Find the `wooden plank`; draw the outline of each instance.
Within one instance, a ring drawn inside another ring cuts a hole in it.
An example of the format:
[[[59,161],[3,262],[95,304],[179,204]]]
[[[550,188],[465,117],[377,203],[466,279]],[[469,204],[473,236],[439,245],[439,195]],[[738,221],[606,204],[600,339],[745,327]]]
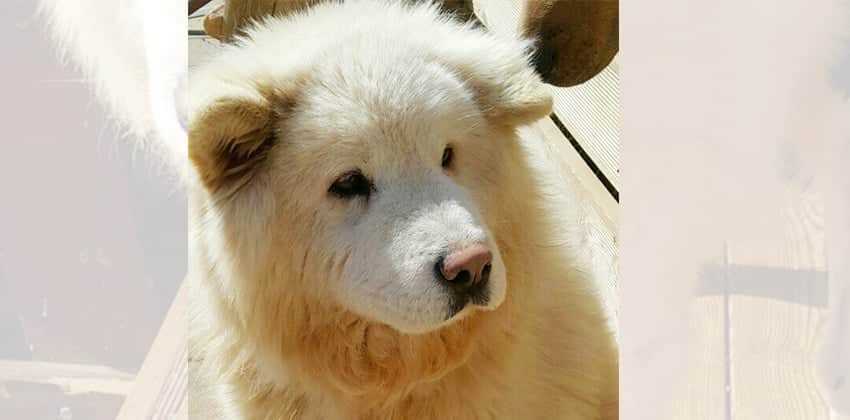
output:
[[[724,419],[725,399],[724,316],[724,296],[709,296],[696,299],[690,310],[691,317],[689,327],[691,331],[696,331],[690,343],[686,376],[686,386],[672,390],[675,394],[670,396],[671,406],[670,418],[688,420],[707,420]]]
[[[553,88],[554,104],[555,113],[615,189],[619,190],[620,152],[620,108],[618,58],[615,58],[613,62],[598,75],[582,85],[568,88]],[[484,24],[498,33],[516,35],[525,0],[477,0],[475,4],[477,14]]]
[[[133,388],[121,408],[116,420],[145,419],[179,419],[187,398],[188,365],[187,350],[187,320],[185,314],[187,302],[187,284],[185,280],[179,290],[152,346],[140,370]]]
[[[731,410],[734,418],[775,418],[808,420],[829,419],[829,408],[821,397],[816,386],[814,359],[817,328],[823,321],[824,310],[801,304],[784,302],[749,296],[735,296],[733,300],[733,323],[730,330],[733,374]]]
[[[127,395],[133,385],[134,375],[106,366],[55,363],[36,361],[0,360],[0,383],[7,382],[18,382],[48,384],[59,386],[66,394],[99,393],[118,395]]]
[[[748,270],[732,270],[731,324],[729,333],[731,358],[732,385],[731,418],[773,418],[809,420],[830,419],[830,409],[820,394],[816,381],[815,356],[818,337],[826,320],[826,258],[823,225],[823,206],[817,193],[809,192],[801,194],[788,192],[774,235],[761,236],[757,242],[730,241],[730,261],[737,266],[748,266]],[[745,276],[748,272],[759,278],[755,283]],[[774,281],[765,283],[765,276]]]
[[[569,88],[553,88],[555,113],[590,156],[605,176],[617,190],[619,190],[620,154],[620,106],[619,91],[618,56],[614,61],[598,75],[581,85]]]

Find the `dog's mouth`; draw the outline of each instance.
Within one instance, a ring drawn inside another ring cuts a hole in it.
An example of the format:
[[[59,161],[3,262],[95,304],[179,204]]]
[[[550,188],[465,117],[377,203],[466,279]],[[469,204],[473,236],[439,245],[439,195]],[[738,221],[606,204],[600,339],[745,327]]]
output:
[[[447,313],[445,320],[448,321],[455,317],[468,307],[472,309],[486,309],[490,302],[490,295],[489,278],[486,278],[466,289],[460,290],[453,289],[450,293],[449,303]]]

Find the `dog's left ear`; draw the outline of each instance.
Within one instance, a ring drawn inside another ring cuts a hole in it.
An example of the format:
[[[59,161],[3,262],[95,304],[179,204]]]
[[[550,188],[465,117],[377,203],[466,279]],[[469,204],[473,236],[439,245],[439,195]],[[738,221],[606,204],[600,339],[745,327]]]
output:
[[[440,43],[439,51],[435,51],[435,59],[440,61],[459,76],[471,89],[478,105],[487,119],[492,123],[505,126],[516,126],[527,125],[547,116],[552,112],[552,95],[550,89],[543,81],[531,64],[529,43],[512,39],[501,39],[481,33],[479,39],[458,36],[457,39],[468,39],[464,42],[452,43]]]

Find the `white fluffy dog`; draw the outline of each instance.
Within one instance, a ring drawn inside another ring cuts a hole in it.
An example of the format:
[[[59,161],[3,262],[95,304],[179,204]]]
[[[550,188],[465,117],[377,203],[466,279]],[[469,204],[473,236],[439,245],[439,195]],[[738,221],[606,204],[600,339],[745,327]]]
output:
[[[551,95],[529,63],[529,43],[495,36],[441,15],[434,5],[411,6],[388,0],[328,2],[288,17],[265,19],[190,77],[189,152],[191,163],[191,352],[198,361],[193,370],[201,384],[192,390],[193,401],[211,399],[226,419],[608,419],[617,417],[617,354],[598,299],[589,281],[577,273],[570,251],[553,233],[557,224],[575,223],[548,205],[541,188],[542,177],[514,129],[550,114]]]

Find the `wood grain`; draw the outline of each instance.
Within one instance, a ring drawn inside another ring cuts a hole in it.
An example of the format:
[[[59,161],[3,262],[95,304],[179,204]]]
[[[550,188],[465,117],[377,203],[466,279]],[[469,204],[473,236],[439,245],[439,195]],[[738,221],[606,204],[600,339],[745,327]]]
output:
[[[147,419],[183,419],[187,417],[180,417],[185,411],[187,396],[188,366],[187,345],[187,320],[185,314],[187,303],[187,282],[184,280],[148,353],[136,379],[135,385],[122,406],[116,420]]]
[[[730,339],[732,386],[731,413],[733,419],[773,418],[809,420],[830,419],[829,407],[819,392],[816,381],[815,358],[818,337],[825,323],[827,288],[825,241],[823,227],[823,205],[820,197],[815,191],[788,191],[781,211],[782,219],[773,238],[750,244],[743,240],[730,243],[730,260],[733,264],[771,270],[757,275],[759,283],[752,284],[742,270],[732,271],[732,285]]]
[[[724,296],[707,296],[697,299],[690,309],[690,329],[695,332],[692,337],[686,376],[686,386],[672,390],[675,394],[671,396],[671,419],[695,420],[724,419],[725,404],[724,355]]]

